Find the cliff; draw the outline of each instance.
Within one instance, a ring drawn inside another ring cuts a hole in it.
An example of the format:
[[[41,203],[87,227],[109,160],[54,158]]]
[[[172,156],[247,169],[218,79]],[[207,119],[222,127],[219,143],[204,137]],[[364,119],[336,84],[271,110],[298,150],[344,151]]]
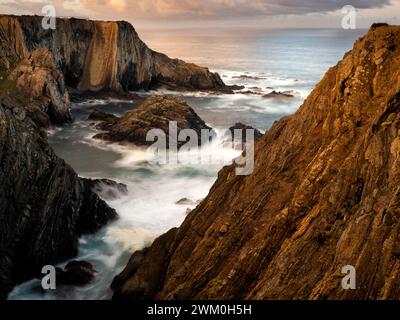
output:
[[[114,22],[94,21],[75,19],[57,19],[56,30],[44,30],[41,24],[42,18],[37,16],[0,16],[0,33],[2,37],[0,44],[0,66],[7,69],[29,53],[41,48],[46,48],[51,52],[55,63],[60,69],[65,77],[66,84],[81,91],[118,90],[126,90],[148,89],[162,85],[181,89],[196,90],[214,90],[218,91],[227,89],[218,74],[212,73],[207,69],[175,59],[171,59],[150,49],[140,39],[134,28],[128,22]]]
[[[400,27],[377,25],[371,28],[366,36],[356,42],[353,49],[334,67],[330,69],[296,114],[282,119],[257,143],[254,174],[246,177],[236,176],[234,167],[227,167],[222,170],[208,197],[190,214],[180,228],[174,229],[154,242],[152,246],[134,254],[126,269],[114,280],[115,299],[391,299],[400,299],[400,67]],[[357,290],[343,290],[342,285],[342,266],[353,265],[357,271]]]
[[[79,237],[84,234],[93,233],[117,216],[115,211],[107,206],[92,190],[93,183],[88,180],[80,179],[74,171],[64,161],[57,157],[48,145],[46,135],[29,117],[22,102],[7,96],[2,96],[0,100],[0,194],[0,299],[5,298],[10,290],[17,284],[39,275],[42,267],[46,265],[53,265],[63,260],[71,258],[77,254]]]

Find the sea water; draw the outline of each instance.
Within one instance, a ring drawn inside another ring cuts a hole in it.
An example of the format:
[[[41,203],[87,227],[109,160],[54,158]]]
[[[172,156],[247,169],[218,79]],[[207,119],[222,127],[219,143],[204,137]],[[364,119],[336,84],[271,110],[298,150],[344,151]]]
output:
[[[109,178],[127,185],[130,193],[121,195],[116,199],[107,201],[109,205],[117,210],[120,218],[94,235],[81,237],[78,260],[90,261],[97,271],[96,281],[84,287],[59,286],[57,291],[42,291],[39,280],[33,280],[16,287],[10,295],[10,299],[111,299],[110,285],[115,275],[122,271],[132,253],[149,245],[158,236],[183,222],[186,216],[196,205],[177,205],[178,200],[185,198],[190,199],[195,203],[205,198],[226,160],[238,156],[238,151],[222,148],[220,143],[222,131],[238,122],[253,126],[263,132],[267,131],[275,121],[296,111],[330,66],[335,65],[351,47],[353,43],[366,30],[234,30],[228,31],[208,30],[179,30],[140,32],[141,36],[151,48],[165,53],[170,56],[199,64],[219,73],[227,84],[244,85],[245,89],[233,95],[216,95],[205,93],[187,93],[182,95],[206,123],[217,130],[219,138],[208,151],[217,154],[222,162],[211,165],[182,164],[168,165],[155,165],[146,150],[127,144],[112,144],[93,139],[97,132],[92,122],[86,119],[95,108],[119,116],[137,107],[137,103],[114,100],[92,100],[73,105],[72,110],[75,120],[73,124],[53,129],[49,132],[49,142],[59,156],[66,160],[82,177],[95,178]],[[274,90],[293,94],[293,98],[266,99],[262,96]],[[160,92],[139,92],[144,96],[155,94],[182,94],[164,91]]]

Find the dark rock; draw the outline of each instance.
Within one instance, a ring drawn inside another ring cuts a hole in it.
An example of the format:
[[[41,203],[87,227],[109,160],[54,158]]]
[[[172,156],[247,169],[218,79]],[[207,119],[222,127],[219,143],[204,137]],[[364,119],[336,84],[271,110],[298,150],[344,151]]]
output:
[[[92,190],[103,198],[107,200],[114,200],[124,196],[128,195],[128,188],[126,184],[116,182],[112,180],[106,179],[84,179],[85,181]]]
[[[64,270],[61,269],[57,269],[57,284],[63,285],[76,286],[83,286],[88,284],[95,279],[96,271],[93,266],[93,265],[87,262],[83,261],[73,261],[68,263]]]
[[[101,121],[109,123],[114,123],[119,119],[117,116],[110,114],[104,112],[98,109],[97,109],[93,111],[88,118],[88,120],[93,121]]]
[[[278,92],[274,90],[274,91],[263,96],[263,98],[295,98],[293,97],[295,96],[288,92]]]
[[[69,88],[70,95],[71,101],[76,103],[83,102],[90,100],[103,100],[114,99],[124,101],[129,101],[140,102],[144,100],[138,94],[130,92],[123,91],[103,90],[95,92],[91,91],[81,92],[73,88]]]
[[[233,91],[237,91],[245,89],[245,86],[241,85],[232,85],[227,87],[229,88],[229,89]]]
[[[260,80],[264,80],[266,79],[265,77],[251,76],[244,74],[245,75],[235,76],[231,77],[234,79],[247,80],[256,80],[256,81]]]
[[[194,205],[195,203],[195,202],[187,198],[183,198],[176,202],[177,205]]]
[[[371,29],[376,29],[382,27],[386,27],[390,25],[387,23],[373,23],[371,27]]]
[[[156,96],[146,99],[140,107],[127,113],[121,118],[116,121],[111,123],[105,122],[99,125],[99,128],[108,132],[98,134],[93,138],[114,142],[128,142],[133,143],[139,146],[149,146],[155,143],[145,140],[148,132],[153,129],[160,129],[167,135],[167,143],[169,140],[169,123],[176,120],[178,127],[178,134],[185,129],[191,129],[195,130],[199,139],[198,143],[201,143],[201,129],[212,130],[205,123],[182,98],[171,96]],[[184,142],[178,142],[178,147],[186,143]]]
[[[35,125],[29,117],[17,116],[23,108],[18,101],[12,98],[3,98],[0,102],[0,206],[1,210],[0,219],[0,298],[5,298],[8,292],[17,284],[35,277],[40,274],[41,268],[45,265],[53,265],[73,257],[77,254],[80,236],[95,232],[117,216],[116,212],[112,209],[94,193],[88,183],[78,177],[74,170],[61,159],[56,156],[48,144],[46,134]]]
[[[242,134],[241,139],[242,142],[247,142],[247,139],[246,130],[254,130],[254,136],[255,142],[263,137],[263,134],[258,130],[250,126],[246,125],[242,123],[236,123],[235,125],[229,128],[229,131],[232,138],[235,138],[235,130],[241,130]]]

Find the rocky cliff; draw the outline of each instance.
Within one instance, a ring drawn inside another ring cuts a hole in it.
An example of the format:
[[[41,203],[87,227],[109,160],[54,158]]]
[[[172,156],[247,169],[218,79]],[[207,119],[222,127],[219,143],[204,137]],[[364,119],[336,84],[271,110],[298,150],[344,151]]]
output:
[[[1,96],[0,101],[0,253],[0,299],[4,298],[14,285],[38,275],[44,265],[53,264],[71,258],[77,254],[79,237],[84,234],[93,233],[116,217],[116,212],[112,209],[92,191],[93,183],[88,180],[80,179],[74,171],[62,160],[57,157],[48,145],[46,134],[30,119],[23,103],[14,98]]]
[[[60,69],[68,86],[84,91],[97,91],[106,89],[119,90],[126,90],[147,89],[160,86],[183,89],[204,90],[223,90],[227,89],[218,74],[212,73],[207,69],[175,59],[171,59],[150,49],[140,39],[134,28],[128,22],[114,22],[94,21],[75,19],[57,19],[56,30],[46,30],[42,28],[42,18],[35,16],[0,16],[0,33],[2,37],[0,44],[0,67],[8,68],[31,52],[41,48],[46,48],[51,52],[55,63]]]
[[[366,36],[357,41],[354,47],[337,66],[330,69],[296,114],[278,121],[256,146],[256,163],[254,173],[247,177],[236,176],[234,167],[223,168],[209,195],[188,217],[180,228],[172,230],[154,242],[151,247],[134,254],[126,269],[114,280],[115,298],[122,299],[400,299],[400,27],[377,25],[371,28]],[[357,271],[357,290],[343,290],[342,285],[342,266],[353,265]]]

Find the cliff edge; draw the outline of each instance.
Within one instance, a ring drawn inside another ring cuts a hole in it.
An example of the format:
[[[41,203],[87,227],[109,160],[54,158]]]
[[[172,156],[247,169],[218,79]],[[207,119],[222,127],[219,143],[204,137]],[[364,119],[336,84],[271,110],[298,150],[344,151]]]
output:
[[[227,167],[222,170],[208,197],[190,214],[180,228],[172,230],[155,241],[151,247],[135,253],[127,267],[113,282],[116,299],[400,299],[400,26],[374,25],[365,37],[361,38],[336,66],[330,69],[295,115],[281,119],[257,144],[254,174],[247,177],[235,176],[235,167]],[[344,290],[341,285],[343,277],[342,268],[348,265],[354,266],[357,272],[357,290]]]

